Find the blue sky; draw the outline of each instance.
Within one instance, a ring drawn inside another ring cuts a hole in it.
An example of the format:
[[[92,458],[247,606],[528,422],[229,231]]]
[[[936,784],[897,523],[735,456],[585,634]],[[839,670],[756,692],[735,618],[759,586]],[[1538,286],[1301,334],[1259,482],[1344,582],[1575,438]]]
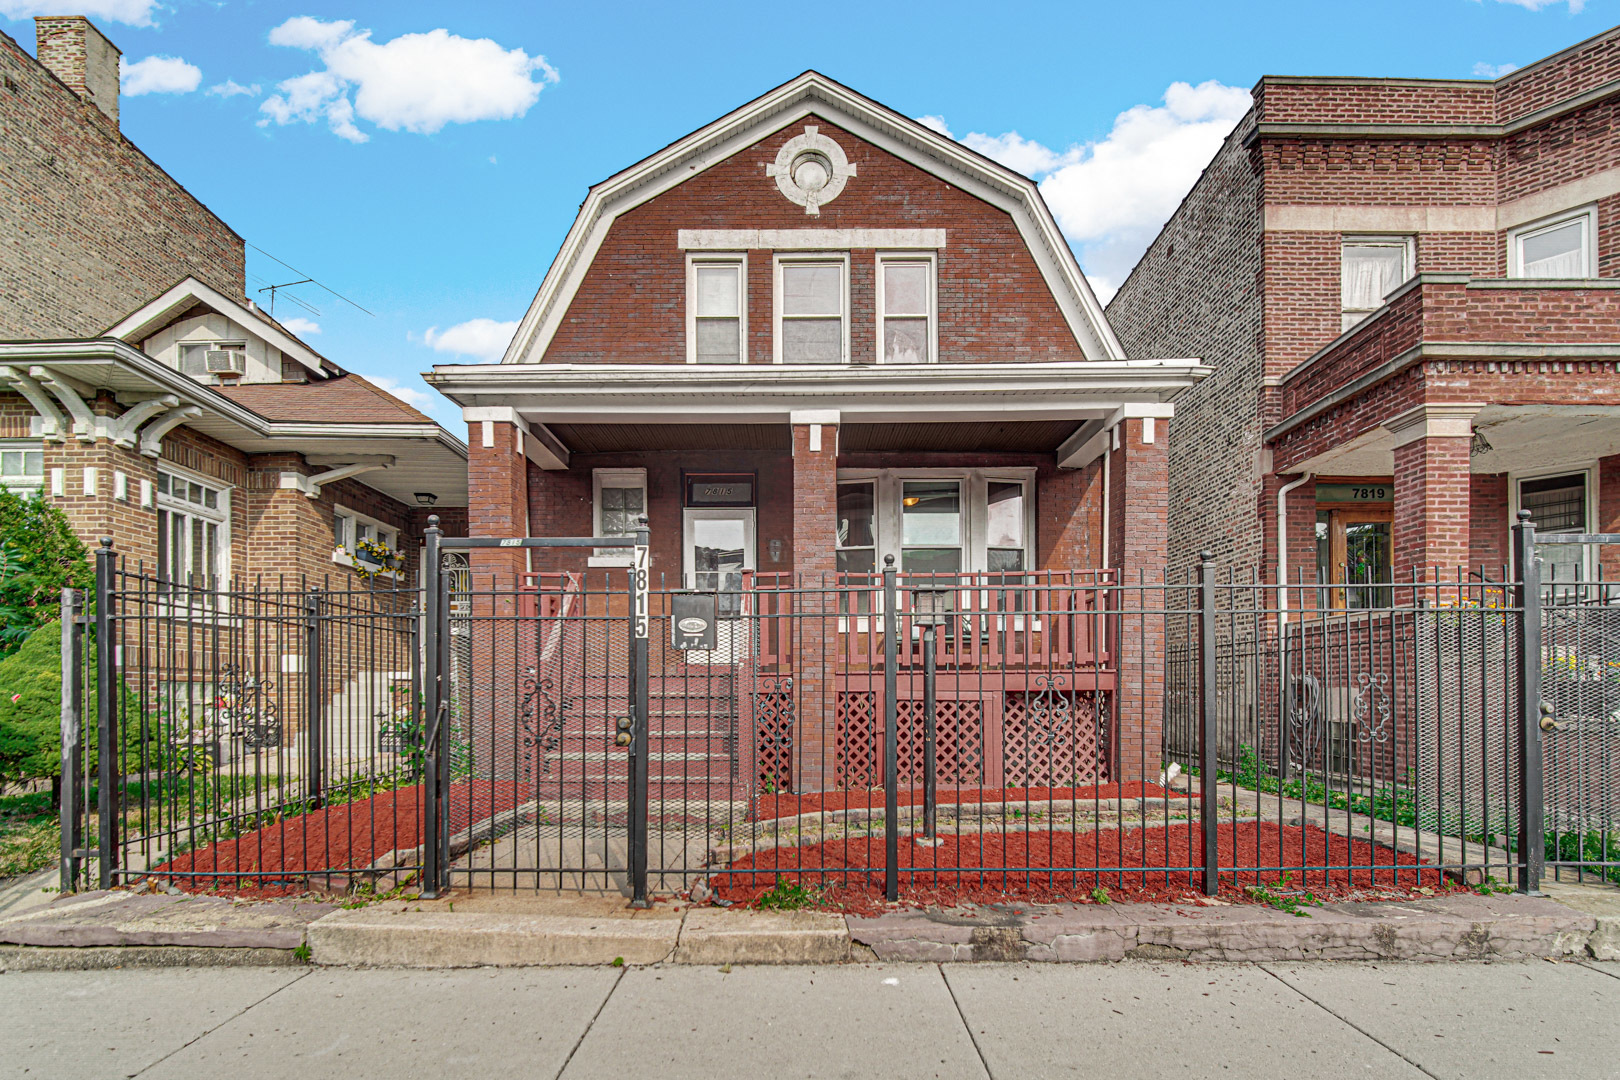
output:
[[[455,411],[416,377],[433,363],[493,357],[530,300],[590,185],[810,67],[1035,175],[1100,294],[1110,294],[1245,106],[1247,91],[1263,73],[1471,78],[1531,62],[1613,25],[1617,0],[1440,0],[1248,3],[821,3],[772,8],[750,3],[438,3],[283,0],[0,0],[0,28],[33,50],[32,14],[89,13],[125,55],[124,132],[252,244],[303,273],[248,250],[249,292],[310,274],[375,314],[369,316],[310,285],[290,290],[320,314],[278,300],[277,316],[317,324],[307,340],[340,364],[393,385],[442,420],[458,424]]]

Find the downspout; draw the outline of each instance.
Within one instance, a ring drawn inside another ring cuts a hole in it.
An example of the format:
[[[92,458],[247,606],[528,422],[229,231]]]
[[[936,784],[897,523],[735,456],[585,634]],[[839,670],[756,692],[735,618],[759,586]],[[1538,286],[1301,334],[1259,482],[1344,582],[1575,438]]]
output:
[[[1105,441],[1105,451],[1103,456],[1102,525],[1101,552],[1100,566],[1105,570],[1109,568],[1110,486],[1112,434]]]
[[[1306,472],[1293,481],[1282,485],[1277,494],[1277,531],[1278,543],[1277,580],[1279,587],[1278,612],[1280,625],[1286,625],[1288,621],[1289,606],[1288,599],[1287,496],[1296,488],[1314,479],[1314,472]]]

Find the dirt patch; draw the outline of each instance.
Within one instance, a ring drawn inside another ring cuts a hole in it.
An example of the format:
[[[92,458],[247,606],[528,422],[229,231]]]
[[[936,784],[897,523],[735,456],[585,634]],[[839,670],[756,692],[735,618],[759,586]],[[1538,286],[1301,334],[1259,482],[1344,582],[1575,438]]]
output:
[[[1201,881],[1201,828],[1197,824],[1085,833],[1053,832],[980,833],[940,837],[940,846],[930,848],[901,837],[899,887],[902,903],[913,906],[950,906],[956,904],[1095,902],[1094,890],[1105,890],[1109,900],[1171,903],[1193,900]],[[1218,827],[1220,864],[1296,868],[1221,872],[1219,898],[1233,902],[1265,903],[1245,890],[1260,884],[1285,897],[1308,891],[1318,900],[1415,898],[1453,889],[1440,871],[1407,854],[1367,841],[1330,835],[1317,827],[1243,823]],[[822,890],[827,907],[861,915],[883,911],[883,838],[859,836],[803,847],[763,851],[711,876],[718,897],[734,903],[751,903],[780,879]]]

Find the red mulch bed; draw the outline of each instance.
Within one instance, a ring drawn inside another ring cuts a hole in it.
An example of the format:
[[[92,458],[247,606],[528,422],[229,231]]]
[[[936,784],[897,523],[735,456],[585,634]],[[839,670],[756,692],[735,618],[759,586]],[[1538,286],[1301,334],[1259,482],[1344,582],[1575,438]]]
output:
[[[323,883],[324,874],[364,869],[387,852],[417,847],[422,843],[421,788],[416,784],[289,818],[243,835],[188,852],[151,870],[154,875],[174,876],[176,883],[193,891],[258,898],[295,896]],[[480,781],[453,785],[448,799],[452,833],[528,799],[527,791],[507,782]]]
[[[900,838],[900,895],[902,903],[919,906],[950,906],[962,903],[1042,903],[1090,901],[1093,888],[1105,887],[1111,900],[1169,903],[1192,900],[1202,876],[1198,870],[1098,870],[1094,867],[1193,866],[1201,860],[1201,828],[1195,824],[1076,834],[1039,832],[942,836],[939,848],[920,847],[909,837]],[[1283,890],[1308,889],[1318,900],[1414,897],[1453,888],[1442,873],[1411,856],[1370,842],[1331,836],[1318,828],[1248,823],[1218,827],[1221,864],[1347,866],[1351,869],[1293,871]],[[883,910],[883,838],[839,839],[812,846],[764,851],[712,876],[719,898],[740,904],[754,903],[781,879],[824,891],[827,906],[856,914],[877,914]],[[1284,875],[1281,871],[1233,871],[1220,874],[1220,899],[1256,903],[1243,889],[1248,885],[1277,885]],[[1048,873],[1042,867],[1074,868]]]
[[[1168,790],[1152,783],[1116,783],[1090,786],[1053,788],[1039,787],[994,789],[937,789],[938,804],[973,804],[987,802],[1028,803],[1053,801],[1078,803],[1082,806],[1093,801],[1123,798],[1197,798],[1196,793]],[[763,820],[851,808],[882,808],[885,804],[882,788],[794,794],[759,795],[753,819]],[[913,806],[923,803],[922,788],[897,791],[898,806]]]

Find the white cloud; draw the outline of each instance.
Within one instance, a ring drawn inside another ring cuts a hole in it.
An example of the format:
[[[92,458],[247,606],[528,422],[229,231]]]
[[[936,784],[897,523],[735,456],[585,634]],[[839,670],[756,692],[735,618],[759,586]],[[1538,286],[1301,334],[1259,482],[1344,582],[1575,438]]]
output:
[[[62,0],[0,0],[0,14],[14,20],[36,15],[75,14],[95,19],[145,27],[152,24],[152,15],[159,6],[156,0],[73,0],[69,3]]]
[[[316,52],[326,67],[279,83],[276,93],[261,104],[261,125],[326,122],[335,135],[359,143],[370,137],[354,123],[357,117],[387,129],[430,135],[448,124],[521,117],[535,103],[544,86],[558,82],[558,73],[540,56],[530,56],[520,48],[507,49],[492,40],[462,38],[442,29],[400,36],[380,45],[371,40],[370,30],[357,30],[349,20],[327,22],[299,15],[271,30],[270,43]]]
[[[425,385],[417,386],[406,384],[385,376],[366,375],[364,378],[384,391],[417,408],[426,411],[436,405],[435,395],[431,394]]]
[[[518,326],[517,321],[500,322],[487,318],[476,318],[441,330],[432,326],[423,335],[424,343],[436,351],[458,355],[475,357],[490,362],[498,361],[502,357]]]
[[[927,115],[915,118],[917,122],[948,138],[954,138],[946,123],[944,117],[937,115]]]
[[[121,92],[128,97],[152,93],[188,93],[196,90],[200,84],[202,75],[200,69],[178,57],[162,56],[151,56],[135,62],[121,61]]]
[[[234,80],[228,79],[223,82],[212,86],[207,90],[208,94],[227,98],[242,95],[257,95],[260,91],[259,84],[244,85],[236,83]]]
[[[1108,136],[1097,142],[1058,152],[1011,131],[998,136],[970,133],[961,142],[1039,181],[1042,193],[1065,235],[1074,247],[1094,289],[1104,301],[1111,297],[1252,102],[1247,91],[1209,81],[1195,86],[1180,81],[1168,87],[1161,106],[1138,105],[1118,115]],[[941,133],[950,133],[941,117],[920,120]]]
[[[1555,7],[1562,3],[1567,2],[1570,14],[1577,14],[1584,10],[1586,0],[1499,0],[1499,2],[1508,3],[1534,11],[1538,11],[1550,7]]]
[[[1474,77],[1484,79],[1498,79],[1518,69],[1519,65],[1511,64],[1492,64],[1485,62],[1478,62],[1473,66],[1472,73]]]
[[[309,319],[299,316],[279,320],[287,330],[296,335],[315,335],[321,332],[319,324]]]

